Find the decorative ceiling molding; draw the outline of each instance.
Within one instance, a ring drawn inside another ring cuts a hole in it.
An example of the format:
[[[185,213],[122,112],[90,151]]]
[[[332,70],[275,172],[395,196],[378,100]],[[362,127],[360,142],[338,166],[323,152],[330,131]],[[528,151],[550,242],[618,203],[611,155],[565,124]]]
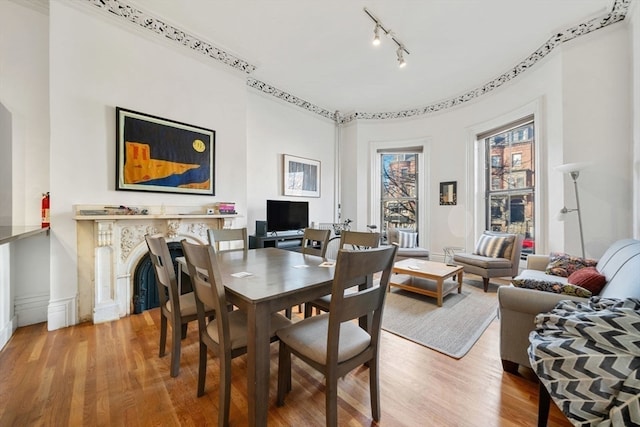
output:
[[[286,102],[320,115],[326,118],[336,121],[337,112],[335,113],[313,104],[261,81],[249,77],[247,80],[247,85],[264,93],[273,96]]]
[[[356,120],[380,120],[406,118],[429,114],[455,107],[484,95],[498,88],[522,74],[545,57],[558,46],[566,42],[624,20],[629,10],[631,0],[615,0],[610,12],[551,36],[543,45],[513,68],[494,79],[477,88],[451,98],[423,107],[393,112],[354,112],[343,114],[337,111],[332,112],[254,78],[247,77],[247,85],[262,92],[326,118],[333,120],[339,125]],[[255,70],[255,66],[207,42],[196,37],[128,4],[122,0],[84,0],[97,7],[138,26],[162,36],[194,51],[221,62],[237,70],[250,74]]]
[[[170,40],[190,49],[195,52],[206,56],[223,63],[235,69],[248,74],[252,73],[257,67],[215,46],[165,22],[145,12],[131,6],[121,0],[85,0],[97,7],[127,21],[152,32],[165,37]]]

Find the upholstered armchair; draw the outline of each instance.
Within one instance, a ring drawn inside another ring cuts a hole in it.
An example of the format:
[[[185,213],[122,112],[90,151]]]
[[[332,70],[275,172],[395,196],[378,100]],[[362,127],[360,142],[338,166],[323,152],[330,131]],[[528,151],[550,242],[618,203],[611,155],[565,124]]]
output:
[[[516,234],[485,231],[480,237],[473,253],[456,253],[453,258],[455,263],[463,267],[465,273],[475,274],[483,278],[484,291],[487,292],[490,278],[499,277],[514,277],[518,275],[518,271],[521,252],[522,240],[523,239],[521,235]]]
[[[429,260],[429,250],[418,246],[418,234],[415,230],[406,228],[394,228],[390,227],[387,231],[387,244],[398,244],[398,248],[396,256],[396,260],[401,260],[407,258],[416,258]]]

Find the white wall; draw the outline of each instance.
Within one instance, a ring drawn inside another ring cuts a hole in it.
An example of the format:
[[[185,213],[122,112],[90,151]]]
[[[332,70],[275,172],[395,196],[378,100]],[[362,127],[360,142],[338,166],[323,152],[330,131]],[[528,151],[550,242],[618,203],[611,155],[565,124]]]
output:
[[[247,216],[249,233],[255,232],[255,220],[266,220],[266,199],[298,200],[309,202],[309,222],[334,222],[334,187],[335,127],[334,122],[293,106],[266,96],[251,89],[248,96],[247,113],[247,166],[248,184],[247,188],[248,202]],[[317,198],[283,196],[283,153],[321,161],[321,197]]]
[[[634,149],[633,160],[633,207],[632,218],[635,218],[634,223],[634,238],[640,239],[640,2],[635,1],[630,7],[629,20],[631,47],[631,52],[632,63],[631,70],[633,94],[633,105],[631,110],[633,119],[633,145]]]
[[[482,203],[482,196],[474,188],[473,140],[476,133],[499,124],[498,120],[528,105],[537,110],[540,127],[537,141],[541,161],[538,165],[540,197],[537,201],[542,209],[537,226],[538,251],[543,253],[554,250],[580,254],[579,238],[576,217],[563,223],[556,221],[556,214],[564,204],[572,208],[575,204],[572,183],[552,168],[567,162],[592,161],[593,167],[583,172],[579,180],[585,237],[587,256],[598,257],[612,241],[632,236],[631,199],[632,186],[631,157],[631,140],[629,53],[626,24],[622,23],[596,32],[568,43],[555,51],[521,77],[485,96],[458,108],[418,118],[392,121],[363,121],[349,125],[342,134],[343,144],[341,153],[346,163],[358,165],[357,169],[343,168],[343,193],[343,200],[356,198],[357,202],[343,204],[350,210],[342,214],[362,221],[371,218],[372,213],[367,184],[368,152],[372,144],[426,137],[430,142],[431,157],[427,159],[428,185],[424,195],[427,207],[430,249],[434,255],[442,255],[442,247],[451,245],[472,248],[481,229],[474,227],[475,202]],[[458,206],[438,206],[438,186],[441,181],[458,181]]]
[[[245,76],[224,66],[216,66],[141,35],[115,25],[105,14],[86,13],[86,7],[77,9],[68,3],[52,2],[50,6],[51,162],[51,189],[52,193],[51,220],[53,228],[51,243],[51,303],[49,309],[49,328],[54,329],[76,323],[75,299],[78,291],[77,273],[76,225],[72,217],[73,204],[98,204],[134,206],[157,205],[204,205],[219,201],[236,201],[239,212],[245,212],[247,203],[246,95]],[[115,191],[115,106],[121,107],[216,130],[216,197]]]

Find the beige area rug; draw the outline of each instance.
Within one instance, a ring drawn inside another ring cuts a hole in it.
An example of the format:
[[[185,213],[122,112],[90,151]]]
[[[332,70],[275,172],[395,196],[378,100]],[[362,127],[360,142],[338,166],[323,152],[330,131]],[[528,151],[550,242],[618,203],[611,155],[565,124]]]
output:
[[[457,359],[463,357],[471,348],[497,315],[497,285],[490,284],[488,292],[484,294],[482,280],[472,280],[464,278],[461,295],[455,291],[444,297],[443,306],[439,308],[434,298],[391,287],[391,292],[387,294],[383,316],[382,329]]]

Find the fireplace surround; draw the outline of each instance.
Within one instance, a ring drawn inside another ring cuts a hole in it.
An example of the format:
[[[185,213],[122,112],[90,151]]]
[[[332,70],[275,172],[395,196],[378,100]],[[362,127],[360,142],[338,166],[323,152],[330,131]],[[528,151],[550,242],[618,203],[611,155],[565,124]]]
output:
[[[133,313],[133,279],[135,270],[142,257],[148,252],[144,238],[146,234],[162,234],[168,242],[178,242],[184,239],[191,242],[207,243],[207,228],[222,228],[232,225],[238,215],[216,215],[206,214],[208,206],[189,206],[171,207],[159,206],[147,207],[128,212],[143,212],[147,214],[124,214],[119,211],[105,210],[103,206],[74,205],[77,234],[78,262],[78,321],[92,321],[98,323],[115,320]]]

